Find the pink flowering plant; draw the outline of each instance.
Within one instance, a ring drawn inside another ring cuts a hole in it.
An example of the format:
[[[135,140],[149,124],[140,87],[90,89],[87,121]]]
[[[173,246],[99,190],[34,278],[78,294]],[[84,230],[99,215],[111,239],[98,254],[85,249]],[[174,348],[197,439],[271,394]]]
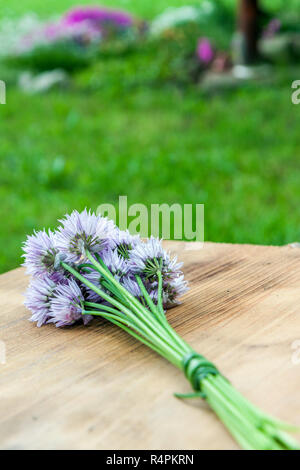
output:
[[[103,7],[75,7],[59,18],[51,21],[42,22],[35,21],[32,25],[32,29],[21,35],[10,54],[7,60],[15,65],[28,66],[34,69],[45,70],[60,68],[71,70],[83,67],[94,61],[101,52],[112,50],[123,51],[136,41],[139,36],[140,28],[138,21],[126,12]]]
[[[24,244],[24,265],[32,278],[26,294],[25,306],[32,312],[31,320],[39,326],[52,323],[58,327],[67,327],[82,322],[85,326],[94,319],[100,317],[112,323],[143,343],[184,372],[194,391],[186,395],[176,394],[178,398],[203,398],[214,411],[243,448],[248,449],[299,449],[298,443],[283,431],[291,427],[270,417],[248,402],[229,382],[210,361],[198,353],[177,334],[167,321],[166,310],[177,305],[181,296],[188,290],[180,264],[164,249],[160,240],[152,237],[144,241],[138,236],[133,236],[127,231],[122,231],[109,219],[85,210],[81,213],[74,211],[63,218],[55,231],[41,231],[29,236]]]

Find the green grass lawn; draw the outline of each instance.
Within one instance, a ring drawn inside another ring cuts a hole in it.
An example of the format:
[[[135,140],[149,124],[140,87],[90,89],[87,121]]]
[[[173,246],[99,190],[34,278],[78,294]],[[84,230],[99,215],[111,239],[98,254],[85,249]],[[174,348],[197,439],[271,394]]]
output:
[[[196,87],[183,91],[171,86],[130,89],[107,88],[93,92],[79,88],[37,96],[24,95],[14,87],[8,88],[7,104],[0,107],[0,194],[2,205],[0,272],[16,267],[20,263],[21,243],[31,230],[55,225],[56,219],[74,208],[82,209],[86,206],[95,209],[102,202],[117,203],[119,195],[128,195],[128,203],[205,203],[205,240],[242,243],[283,244],[300,239],[299,181],[300,161],[300,106],[291,105],[291,80],[287,79],[271,87],[252,87],[218,96],[203,96]],[[60,11],[73,2],[55,0],[38,9],[42,13]],[[11,8],[21,14],[27,9],[44,3],[31,0],[30,2],[10,2]],[[143,4],[146,10],[136,9],[140,12],[156,13],[152,4],[135,0],[130,6]],[[114,1],[116,5],[126,6],[126,2]],[[163,6],[170,2],[160,0],[159,4]],[[300,72],[293,78],[300,79]],[[0,12],[7,10],[1,5]]]

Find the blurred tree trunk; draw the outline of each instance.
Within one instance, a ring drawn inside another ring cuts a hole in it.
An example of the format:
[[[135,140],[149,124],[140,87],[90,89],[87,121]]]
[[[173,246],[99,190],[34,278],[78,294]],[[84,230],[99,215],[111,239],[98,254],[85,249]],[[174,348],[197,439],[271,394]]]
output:
[[[258,56],[258,43],[260,28],[260,17],[261,11],[259,7],[259,0],[239,0],[238,15],[238,26],[239,30],[243,37],[243,50],[242,52],[245,64],[252,64],[257,60]]]

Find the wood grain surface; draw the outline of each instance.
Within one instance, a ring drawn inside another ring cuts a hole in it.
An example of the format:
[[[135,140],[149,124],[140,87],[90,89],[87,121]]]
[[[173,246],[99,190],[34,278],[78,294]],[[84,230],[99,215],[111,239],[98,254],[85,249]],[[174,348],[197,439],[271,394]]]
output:
[[[223,426],[201,400],[184,402],[172,397],[173,392],[188,392],[190,388],[181,372],[116,327],[97,319],[88,327],[78,326],[62,329],[49,325],[39,328],[28,321],[29,313],[22,304],[28,280],[22,268],[0,275],[0,342],[6,346],[6,364],[0,364],[0,448],[5,449],[236,449],[236,445]],[[169,321],[192,346],[217,364],[222,371],[244,395],[268,412],[284,420],[300,426],[300,249],[296,247],[270,247],[205,243],[203,247],[198,244],[167,242],[167,246],[184,262],[184,272],[190,283],[190,291],[183,299],[182,305],[168,312]]]

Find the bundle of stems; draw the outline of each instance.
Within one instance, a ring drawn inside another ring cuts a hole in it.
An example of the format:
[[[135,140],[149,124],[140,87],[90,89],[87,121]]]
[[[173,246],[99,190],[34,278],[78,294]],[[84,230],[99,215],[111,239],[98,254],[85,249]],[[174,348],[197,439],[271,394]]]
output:
[[[104,300],[100,303],[87,301],[83,301],[82,314],[103,317],[149,347],[184,372],[186,377],[192,385],[193,392],[185,395],[175,394],[178,398],[202,398],[207,402],[242,448],[249,450],[295,450],[300,448],[298,442],[290,437],[285,431],[296,428],[272,418],[253,405],[236,390],[211,362],[198,353],[177,334],[167,321],[163,306],[163,277],[158,260],[156,264],[157,287],[158,293],[156,302],[151,298],[141,277],[136,273],[135,278],[142,293],[141,299],[136,298],[126,289],[110,271],[100,255],[85,250],[85,254],[88,261],[75,267],[69,263],[61,261],[62,268],[70,273],[77,280]],[[88,280],[84,273],[98,272],[101,279],[101,285],[97,286]]]

